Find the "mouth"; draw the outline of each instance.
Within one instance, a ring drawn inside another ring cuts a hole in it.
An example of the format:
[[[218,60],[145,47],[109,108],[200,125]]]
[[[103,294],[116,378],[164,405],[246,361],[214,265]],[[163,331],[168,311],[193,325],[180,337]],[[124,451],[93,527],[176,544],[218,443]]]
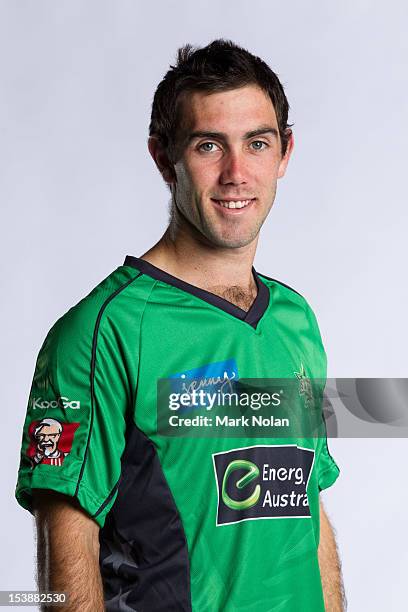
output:
[[[236,213],[244,210],[251,206],[255,202],[256,198],[244,199],[230,199],[220,200],[212,198],[211,199],[217,206],[217,207],[221,208],[226,211],[230,211]]]

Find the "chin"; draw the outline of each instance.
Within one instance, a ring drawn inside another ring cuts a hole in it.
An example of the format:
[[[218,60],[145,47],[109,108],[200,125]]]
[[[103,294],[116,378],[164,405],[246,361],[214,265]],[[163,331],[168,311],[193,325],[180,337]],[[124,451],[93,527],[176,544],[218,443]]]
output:
[[[227,236],[221,237],[219,236],[213,237],[212,242],[215,246],[225,248],[238,248],[246,246],[254,240],[255,236],[251,235],[252,236]]]
[[[260,229],[258,226],[250,228],[246,227],[246,231],[242,231],[245,228],[241,228],[241,231],[237,231],[238,228],[231,228],[231,231],[224,227],[222,233],[219,229],[209,233],[208,238],[215,246],[227,248],[237,248],[246,246],[255,240],[259,233]]]

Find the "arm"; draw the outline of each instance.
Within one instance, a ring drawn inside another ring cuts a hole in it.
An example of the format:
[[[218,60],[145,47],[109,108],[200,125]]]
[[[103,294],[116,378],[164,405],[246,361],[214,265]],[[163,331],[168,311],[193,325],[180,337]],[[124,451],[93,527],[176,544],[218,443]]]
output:
[[[37,533],[37,578],[39,591],[66,592],[68,601],[61,609],[65,612],[104,612],[103,587],[99,567],[99,527],[96,522],[83,512],[73,499],[51,492],[36,490],[34,494],[34,503]],[[54,609],[47,606],[42,610]]]
[[[318,551],[318,556],[324,596],[325,607],[328,612],[343,612],[346,608],[347,603],[345,596],[341,573],[341,565],[334,535],[334,531],[324,510],[322,502],[320,500],[320,541]]]

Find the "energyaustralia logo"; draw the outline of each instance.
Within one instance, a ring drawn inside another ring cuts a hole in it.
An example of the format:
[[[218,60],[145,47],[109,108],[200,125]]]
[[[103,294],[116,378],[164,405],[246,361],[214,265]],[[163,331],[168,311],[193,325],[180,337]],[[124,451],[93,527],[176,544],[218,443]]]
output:
[[[291,444],[287,445],[260,445],[235,449],[225,452],[212,454],[218,497],[216,526],[220,526],[253,519],[298,518],[311,518],[307,489],[314,462],[314,450]]]
[[[39,397],[31,397],[29,403],[29,407],[33,409],[38,409],[43,410],[59,408],[65,409],[73,409],[75,410],[80,409],[80,400],[70,400],[66,397],[61,396],[53,400],[46,400]]]

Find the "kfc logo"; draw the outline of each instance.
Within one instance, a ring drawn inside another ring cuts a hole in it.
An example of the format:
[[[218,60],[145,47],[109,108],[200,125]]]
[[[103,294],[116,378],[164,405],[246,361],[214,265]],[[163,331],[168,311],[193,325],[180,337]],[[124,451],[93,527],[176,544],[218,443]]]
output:
[[[35,421],[31,423],[29,428],[30,444],[27,453],[30,459],[33,468],[40,464],[44,464],[57,466],[61,466],[65,458],[69,453],[71,449],[75,432],[80,423],[62,423],[55,419],[51,418],[45,418],[40,421]]]

